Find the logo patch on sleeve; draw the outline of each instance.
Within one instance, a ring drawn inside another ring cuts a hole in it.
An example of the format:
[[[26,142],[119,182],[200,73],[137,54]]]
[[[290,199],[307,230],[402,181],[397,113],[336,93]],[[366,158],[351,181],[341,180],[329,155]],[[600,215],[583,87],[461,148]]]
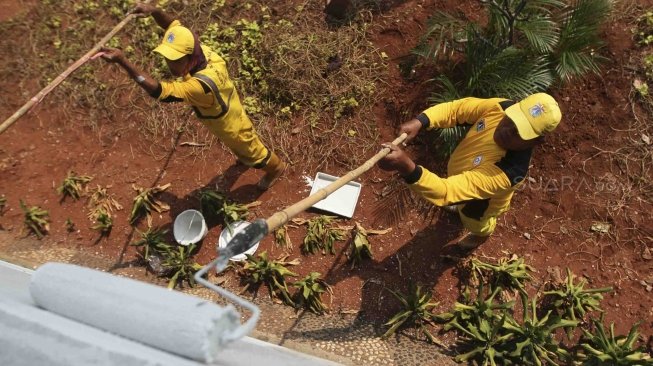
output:
[[[475,157],[473,161],[473,166],[475,167],[477,166],[481,164],[479,163],[481,163],[483,159],[482,155],[478,155],[480,156]]]
[[[476,127],[476,131],[479,132],[485,129],[485,123],[484,119],[482,119],[477,123]]]

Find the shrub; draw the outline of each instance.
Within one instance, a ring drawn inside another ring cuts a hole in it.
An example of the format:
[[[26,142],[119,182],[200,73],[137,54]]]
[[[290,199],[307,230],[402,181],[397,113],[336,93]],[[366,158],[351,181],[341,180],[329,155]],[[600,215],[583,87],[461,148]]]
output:
[[[344,239],[344,233],[340,229],[333,226],[337,219],[333,216],[321,215],[308,221],[308,227],[306,235],[303,242],[302,251],[306,253],[314,254],[316,250],[321,250],[323,255],[327,252],[331,254],[335,254],[335,250],[333,245],[335,241]]]
[[[164,238],[168,231],[158,228],[149,227],[147,231],[143,232],[137,230],[141,237],[138,241],[131,243],[130,245],[141,249],[140,255],[144,260],[148,261],[150,257],[150,254],[160,255],[172,249],[172,247]]]
[[[189,244],[191,245],[173,247],[169,248],[162,253],[162,260],[161,264],[166,272],[171,274],[168,286],[169,289],[173,289],[178,284],[182,284],[185,280],[190,287],[194,287],[195,283],[194,274],[203,267],[191,258],[197,244]]]
[[[317,314],[322,314],[329,309],[322,302],[321,295],[324,293],[328,293],[333,297],[333,293],[330,286],[320,277],[321,274],[317,272],[311,272],[310,274],[293,284],[298,289],[295,296],[297,300],[296,303],[300,306],[302,306]]]
[[[433,343],[438,343],[433,335],[429,331],[426,326],[433,323],[434,315],[430,312],[438,304],[430,302],[432,296],[430,292],[422,293],[422,289],[420,285],[415,285],[412,281],[409,285],[409,290],[407,295],[397,291],[389,290],[402,304],[403,309],[384,324],[391,327],[383,334],[382,338],[388,338],[398,329],[403,325],[416,325],[423,334]]]
[[[77,176],[74,172],[70,171],[60,187],[57,188],[57,192],[62,195],[62,201],[67,196],[68,196],[75,200],[79,199],[84,185],[92,180],[92,177],[88,176]]]
[[[268,288],[270,297],[276,296],[284,302],[290,305],[294,305],[288,290],[285,278],[289,276],[298,276],[286,268],[286,266],[299,264],[298,260],[286,262],[284,257],[278,260],[269,260],[266,251],[256,257],[246,254],[247,258],[245,264],[240,273],[245,279],[247,283],[245,290],[251,285],[257,287],[264,283]]]
[[[372,258],[372,251],[371,246],[368,239],[368,234],[366,230],[357,222],[352,230],[353,237],[351,241],[351,249],[348,255],[349,260],[351,263],[351,268],[357,265],[359,265],[364,258]]]
[[[49,232],[49,224],[50,220],[48,211],[44,210],[38,206],[33,206],[28,208],[22,200],[20,200],[20,206],[24,213],[24,223],[26,227],[40,239]]]
[[[641,347],[637,349],[634,345],[637,340],[639,334],[637,331],[640,323],[634,324],[627,336],[615,336],[614,329],[614,322],[610,326],[610,331],[608,335],[601,320],[592,319],[595,329],[595,334],[591,333],[583,329],[583,337],[580,342],[583,352],[578,356],[584,366],[621,365],[625,366],[630,365],[637,366],[653,365],[653,359]]]
[[[132,185],[133,189],[137,192],[137,196],[133,199],[133,207],[129,219],[130,224],[134,225],[138,220],[144,216],[146,216],[148,221],[148,226],[151,226],[151,212],[154,211],[161,213],[170,209],[169,205],[160,201],[155,198],[156,195],[170,187],[170,182],[167,185],[150,188],[143,188]]]

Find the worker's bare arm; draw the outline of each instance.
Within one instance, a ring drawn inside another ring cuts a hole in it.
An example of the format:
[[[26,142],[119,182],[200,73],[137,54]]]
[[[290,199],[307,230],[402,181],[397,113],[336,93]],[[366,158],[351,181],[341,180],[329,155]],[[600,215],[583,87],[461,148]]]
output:
[[[143,16],[152,16],[160,27],[164,29],[167,29],[171,23],[176,19],[173,17],[154,5],[144,3],[140,3],[135,6],[132,13]]]
[[[102,58],[109,62],[118,64],[124,69],[126,70],[130,77],[138,83],[148,94],[153,95],[159,88],[159,82],[151,77],[151,76],[139,70],[126,58],[121,50],[113,48],[102,48],[100,52],[103,52]]]

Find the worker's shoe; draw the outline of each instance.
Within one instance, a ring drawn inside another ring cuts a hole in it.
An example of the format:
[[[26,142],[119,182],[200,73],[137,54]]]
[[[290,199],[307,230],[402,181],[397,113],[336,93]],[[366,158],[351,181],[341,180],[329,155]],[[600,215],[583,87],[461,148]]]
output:
[[[457,214],[458,212],[458,205],[450,205],[446,206],[442,206],[442,209],[446,212],[452,214]]]
[[[478,247],[489,239],[489,236],[481,236],[475,235],[470,233],[458,241],[457,245],[463,249],[470,250],[474,249]]]
[[[265,191],[269,189],[273,185],[277,182],[278,178],[282,175],[287,167],[287,164],[280,159],[276,153],[272,152],[270,158],[267,163],[262,169],[266,173],[257,184],[258,189]]]

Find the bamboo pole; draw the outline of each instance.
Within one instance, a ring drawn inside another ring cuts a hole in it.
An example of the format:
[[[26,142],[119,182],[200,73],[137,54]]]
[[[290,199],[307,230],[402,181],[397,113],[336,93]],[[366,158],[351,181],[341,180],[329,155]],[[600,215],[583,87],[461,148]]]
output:
[[[33,107],[37,104],[66,78],[73,72],[93,57],[99,50],[105,44],[130,21],[138,15],[130,14],[119,23],[106,35],[89,51],[62,73],[26,103],[17,111],[0,125],[0,135],[19,118],[29,111]]]
[[[361,175],[370,169],[381,159],[390,153],[390,148],[384,147],[375,155],[357,168],[349,172],[332,183],[316,192],[308,197],[274,214],[266,220],[268,233],[273,231],[285,224],[291,219],[300,213],[306,210],[318,202],[324,199],[338,189]],[[407,137],[406,133],[403,133],[392,142],[393,145],[400,145]]]

